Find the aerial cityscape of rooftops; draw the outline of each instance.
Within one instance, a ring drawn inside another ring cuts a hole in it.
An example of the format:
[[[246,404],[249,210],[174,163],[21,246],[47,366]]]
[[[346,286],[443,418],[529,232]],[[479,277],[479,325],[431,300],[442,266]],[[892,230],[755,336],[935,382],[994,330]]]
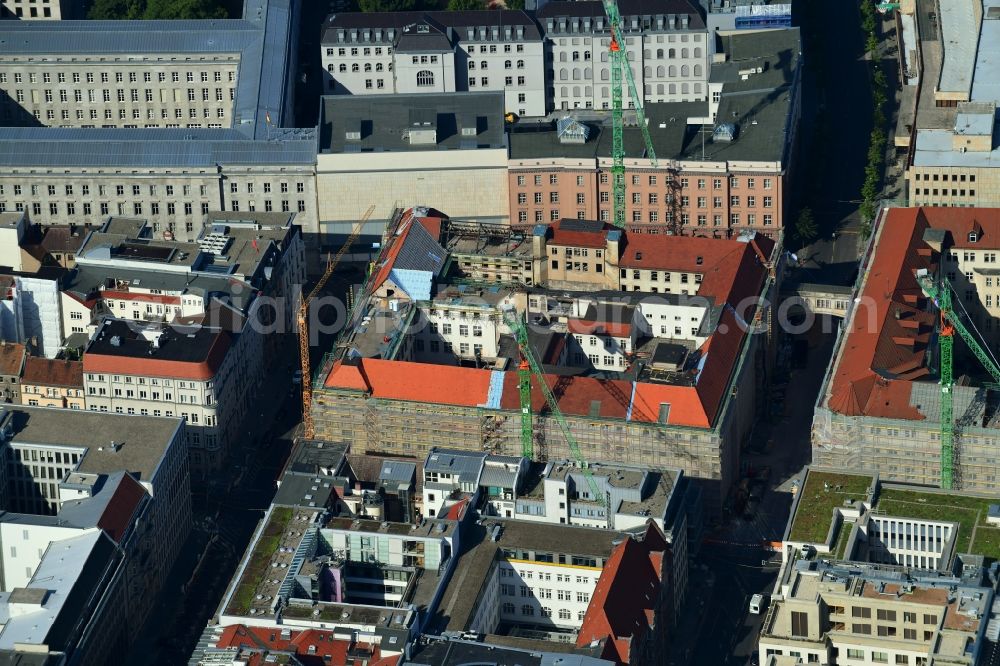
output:
[[[995,666],[1000,658],[1000,0],[192,0],[0,0],[0,663],[24,666],[267,666],[654,666]]]

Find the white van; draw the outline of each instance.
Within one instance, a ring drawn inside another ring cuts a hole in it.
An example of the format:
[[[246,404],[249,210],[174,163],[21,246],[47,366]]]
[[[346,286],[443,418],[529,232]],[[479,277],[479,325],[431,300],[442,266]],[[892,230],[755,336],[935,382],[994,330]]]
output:
[[[749,606],[749,612],[753,614],[759,614],[767,608],[767,602],[765,596],[761,594],[754,594],[751,598]]]

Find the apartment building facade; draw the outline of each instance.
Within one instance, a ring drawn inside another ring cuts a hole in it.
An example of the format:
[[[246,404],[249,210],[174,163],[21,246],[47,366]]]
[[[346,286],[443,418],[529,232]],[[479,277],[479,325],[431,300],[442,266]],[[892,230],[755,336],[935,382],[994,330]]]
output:
[[[102,617],[100,607],[87,608],[104,621],[93,628],[96,642],[115,636],[122,625],[127,629],[125,638],[111,643],[113,649],[122,649],[142,625],[187,536],[191,523],[190,476],[182,423],[177,419],[99,415],[79,411],[7,406],[0,418],[5,469],[9,471],[5,509],[32,515],[27,522],[37,520],[41,525],[27,530],[25,526],[3,527],[6,576],[15,584],[33,576],[24,569],[36,566],[32,560],[42,543],[67,535],[66,528],[76,527],[80,535],[100,526],[115,543],[110,550],[122,556],[120,596],[111,604],[111,613]],[[90,616],[73,616],[73,627],[88,623]],[[58,580],[59,565],[43,569]],[[65,568],[72,556],[52,559]],[[34,579],[45,579],[45,574],[35,570]],[[104,654],[94,646],[95,654]]]
[[[548,2],[537,12],[513,11],[445,11],[331,15],[326,22],[321,45],[326,91],[336,95],[366,95],[468,91],[503,91],[505,111],[522,116],[540,116],[557,109],[609,109],[611,105],[609,62],[610,33],[602,3],[588,0],[581,2]],[[621,4],[625,42],[637,89],[645,101],[704,101],[708,98],[709,36],[699,11],[686,0],[673,0],[653,15],[640,3]]]
[[[776,238],[784,223],[784,195],[794,169],[794,157],[800,108],[800,42],[797,28],[727,36],[723,51],[712,65],[714,81],[710,101],[703,103],[647,103],[644,112],[656,162],[646,152],[640,130],[631,126],[624,129],[626,198],[624,222],[627,228],[650,232],[729,238],[749,229]],[[614,213],[612,182],[611,127],[579,119],[574,128],[514,126],[509,134],[510,156],[508,167],[511,224],[522,228],[563,218],[612,220]],[[545,6],[579,4],[554,2]]]
[[[793,564],[787,563],[780,589],[766,614],[760,637],[759,648],[761,660],[773,655],[790,656],[809,663],[856,665],[901,664],[912,666],[927,666],[938,663],[977,664],[985,648],[985,629],[995,593],[975,576],[923,576],[852,563],[848,565],[800,560]]]
[[[627,54],[637,91],[644,102],[704,102],[708,96],[710,38],[701,15],[696,8],[685,0],[673,0],[655,12],[640,3],[624,2],[619,5],[623,23],[624,44],[620,45]],[[588,109],[610,109],[612,104],[609,63],[610,31],[603,5],[595,0],[574,1],[557,0],[544,4],[537,14],[537,19],[544,32],[547,45],[549,83],[552,94],[550,110]],[[626,108],[635,107],[627,89],[622,100]]]
[[[0,178],[0,211],[27,212],[36,224],[84,223],[99,227],[109,215],[148,218],[153,232],[159,238],[195,241],[211,211],[256,212],[294,212],[305,234],[317,233],[315,174],[315,133],[308,130],[274,130],[273,142],[250,141],[235,130],[202,130],[191,134],[179,129],[120,129],[109,135],[98,129],[0,128],[0,158],[5,168]],[[38,153],[37,141],[53,147],[54,153]],[[150,145],[167,146],[162,153],[149,151]]]
[[[545,45],[532,15],[520,10],[474,11],[397,12],[369,14],[346,13],[331,15],[325,24],[321,43],[325,85],[324,90],[333,95],[379,95],[401,93],[446,93],[460,91],[495,91],[503,93],[504,108],[519,115],[543,116],[546,108]]]
[[[195,20],[160,22],[113,21],[11,21],[0,24],[0,34],[8,47],[0,57],[0,121],[4,125],[38,125],[66,127],[125,127],[234,128],[252,137],[257,124],[280,127],[291,99],[290,80],[294,70],[296,7],[287,0],[246,0],[243,18],[208,22]]]
[[[26,360],[21,381],[21,404],[31,406],[53,407],[80,410],[86,409],[83,377],[83,362],[64,359],[52,359],[30,356]]]
[[[93,412],[182,418],[186,423],[185,433],[193,475],[200,476],[220,466],[241,433],[240,427],[246,413],[247,365],[232,352],[232,335],[222,330],[199,327],[165,328],[157,325],[137,326],[121,320],[107,319],[99,328],[84,352],[83,365],[87,409]]]
[[[24,345],[3,340],[0,344],[0,401],[6,403],[21,404],[21,382],[26,356],[26,349]]]

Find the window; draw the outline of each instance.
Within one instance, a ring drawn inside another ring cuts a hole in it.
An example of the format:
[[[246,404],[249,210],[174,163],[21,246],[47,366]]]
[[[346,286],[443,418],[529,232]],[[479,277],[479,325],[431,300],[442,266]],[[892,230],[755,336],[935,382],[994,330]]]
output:
[[[847,659],[864,659],[865,654],[863,650],[859,649],[852,649],[850,647],[847,651]]]
[[[434,76],[432,72],[428,70],[420,70],[416,76],[416,82],[417,86],[421,87],[434,86]]]

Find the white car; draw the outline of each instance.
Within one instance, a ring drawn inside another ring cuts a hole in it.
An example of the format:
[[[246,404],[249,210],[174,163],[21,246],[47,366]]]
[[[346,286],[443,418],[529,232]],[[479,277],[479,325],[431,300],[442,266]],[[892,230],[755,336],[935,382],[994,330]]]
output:
[[[754,594],[751,598],[749,606],[749,612],[756,615],[767,609],[767,601],[764,595],[760,594]]]

